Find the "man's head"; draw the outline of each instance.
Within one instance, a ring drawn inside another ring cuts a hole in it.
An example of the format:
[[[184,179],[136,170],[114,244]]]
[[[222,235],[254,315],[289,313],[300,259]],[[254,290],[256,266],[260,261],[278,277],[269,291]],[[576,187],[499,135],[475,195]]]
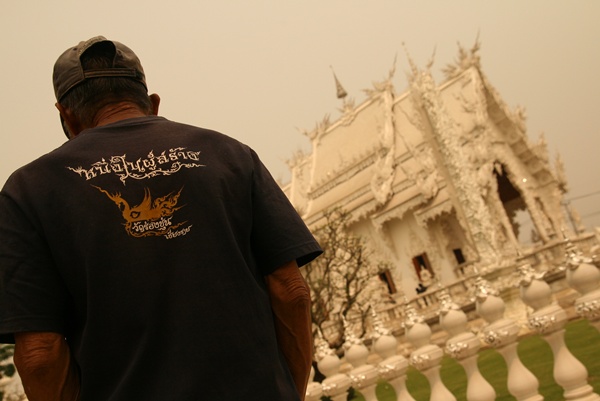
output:
[[[108,106],[127,104],[136,108],[143,114],[156,114],[158,104],[154,104],[158,99],[157,95],[148,96],[143,68],[138,58],[131,49],[118,42],[108,40],[101,35],[82,42],[75,46],[68,49],[59,57],[54,66],[53,79],[54,88],[57,101],[56,105],[60,112],[65,134],[70,138],[77,135],[82,129],[94,127],[97,123],[96,119],[100,110]]]

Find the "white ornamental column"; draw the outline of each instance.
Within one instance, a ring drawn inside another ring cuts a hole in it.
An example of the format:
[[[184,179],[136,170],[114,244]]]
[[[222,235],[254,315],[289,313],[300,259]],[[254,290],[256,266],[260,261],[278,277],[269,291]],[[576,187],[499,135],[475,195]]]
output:
[[[480,341],[478,337],[467,329],[468,318],[459,306],[453,302],[450,296],[446,290],[442,290],[438,295],[441,303],[440,314],[440,326],[451,336],[446,342],[446,353],[450,356],[455,359],[464,367],[468,377],[467,392],[466,396],[468,401],[494,401],[496,398],[496,394],[493,388],[480,373],[477,364],[478,352],[481,347]]]
[[[406,305],[405,316],[406,338],[416,349],[411,353],[410,360],[410,364],[424,374],[427,378],[431,387],[431,394],[430,401],[456,401],[455,397],[445,386],[441,380],[439,372],[441,360],[444,354],[442,349],[436,345],[430,344],[431,334],[431,328],[424,322],[424,318],[417,313],[413,307]]]
[[[554,367],[553,371],[555,380],[564,390],[565,400],[590,401],[600,401],[600,395],[594,393],[592,387],[587,383],[588,373],[584,365],[571,354],[564,341],[564,327],[568,319],[566,311],[553,301],[551,288],[542,278],[544,274],[537,274],[530,265],[526,264],[518,268],[520,276],[521,297],[526,304],[535,310],[528,318],[528,326],[545,337],[552,349],[554,356]]]
[[[320,383],[314,381],[315,372],[313,366],[311,368],[309,379],[309,383],[308,383],[304,401],[320,401],[323,394],[322,387]]]
[[[592,264],[592,259],[583,256],[576,248],[573,244],[568,244],[567,248],[566,263],[566,278],[569,285],[583,296],[576,299],[575,304],[575,309],[579,316],[586,319],[600,332],[600,271],[596,266]]]
[[[350,378],[354,388],[360,391],[366,401],[377,401],[376,392],[376,387],[379,376],[378,370],[373,366],[367,363],[367,359],[369,355],[369,351],[362,341],[353,333],[348,323],[344,319],[345,333],[346,340],[343,346],[345,350],[346,361],[354,367],[349,373]]]
[[[484,342],[495,348],[504,358],[507,364],[508,370],[507,386],[510,393],[519,401],[541,401],[545,399],[538,393],[539,381],[521,362],[517,353],[517,341],[520,328],[513,320],[504,318],[505,303],[499,296],[499,292],[480,276],[475,281],[476,291],[476,311],[488,324],[482,328]]]
[[[384,360],[377,365],[380,377],[386,380],[394,389],[396,393],[396,401],[415,401],[408,391],[405,384],[406,380],[406,372],[409,365],[408,360],[401,355],[397,355],[397,348],[398,342],[389,329],[385,328],[374,308],[371,308],[372,312],[374,331],[372,336],[373,342],[373,350]]]
[[[348,391],[351,386],[351,381],[349,377],[339,372],[341,361],[329,346],[327,342],[319,335],[316,340],[316,351],[317,365],[321,373],[326,377],[321,384],[322,394],[331,398],[332,401],[347,401]]]

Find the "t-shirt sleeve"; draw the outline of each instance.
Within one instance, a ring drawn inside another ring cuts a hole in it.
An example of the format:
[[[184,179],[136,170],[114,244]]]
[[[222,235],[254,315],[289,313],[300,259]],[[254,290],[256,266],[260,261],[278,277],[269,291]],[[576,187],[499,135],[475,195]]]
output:
[[[55,268],[46,243],[27,215],[20,209],[16,202],[4,193],[0,193],[0,343],[14,343],[13,333],[28,331],[46,331],[64,333],[64,328],[67,293],[58,273]]]
[[[322,253],[321,248],[291,203],[266,168],[259,159],[255,152],[251,151],[254,167],[252,194],[253,215],[252,242],[253,249],[259,268],[264,275],[269,274],[282,265],[293,260],[300,266],[307,264]]]

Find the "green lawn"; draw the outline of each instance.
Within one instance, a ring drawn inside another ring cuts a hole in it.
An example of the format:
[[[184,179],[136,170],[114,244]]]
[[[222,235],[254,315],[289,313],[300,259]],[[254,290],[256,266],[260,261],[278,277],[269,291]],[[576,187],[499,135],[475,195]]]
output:
[[[547,400],[561,400],[563,391],[554,381],[552,369],[553,365],[553,356],[550,346],[539,335],[524,338],[519,342],[518,353],[523,363],[538,379],[540,383],[539,392]],[[589,377],[589,384],[593,386],[596,393],[600,394],[600,333],[584,319],[567,324],[565,340],[572,354],[584,364],[588,371]],[[493,349],[487,349],[480,352],[478,363],[479,369],[488,382],[495,388],[497,395],[496,401],[515,401],[514,397],[509,394],[506,383],[507,379],[507,366],[501,355]],[[458,401],[466,401],[466,392],[467,380],[465,372],[461,365],[450,357],[444,357],[441,368],[442,379],[447,388],[454,394]],[[407,373],[407,389],[416,401],[429,401],[430,387],[428,382],[422,374],[411,366]],[[385,382],[381,382],[378,386],[377,391],[378,401],[395,401],[396,397],[393,388]],[[365,401],[359,393],[348,398],[352,401]]]

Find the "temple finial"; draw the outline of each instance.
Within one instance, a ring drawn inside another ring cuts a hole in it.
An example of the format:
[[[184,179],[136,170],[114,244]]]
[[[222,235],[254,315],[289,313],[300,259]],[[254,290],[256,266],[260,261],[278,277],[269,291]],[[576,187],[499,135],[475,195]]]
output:
[[[336,95],[338,99],[342,99],[346,97],[347,95],[347,93],[342,86],[337,77],[334,71],[332,66],[329,67],[332,69],[336,87]]]

